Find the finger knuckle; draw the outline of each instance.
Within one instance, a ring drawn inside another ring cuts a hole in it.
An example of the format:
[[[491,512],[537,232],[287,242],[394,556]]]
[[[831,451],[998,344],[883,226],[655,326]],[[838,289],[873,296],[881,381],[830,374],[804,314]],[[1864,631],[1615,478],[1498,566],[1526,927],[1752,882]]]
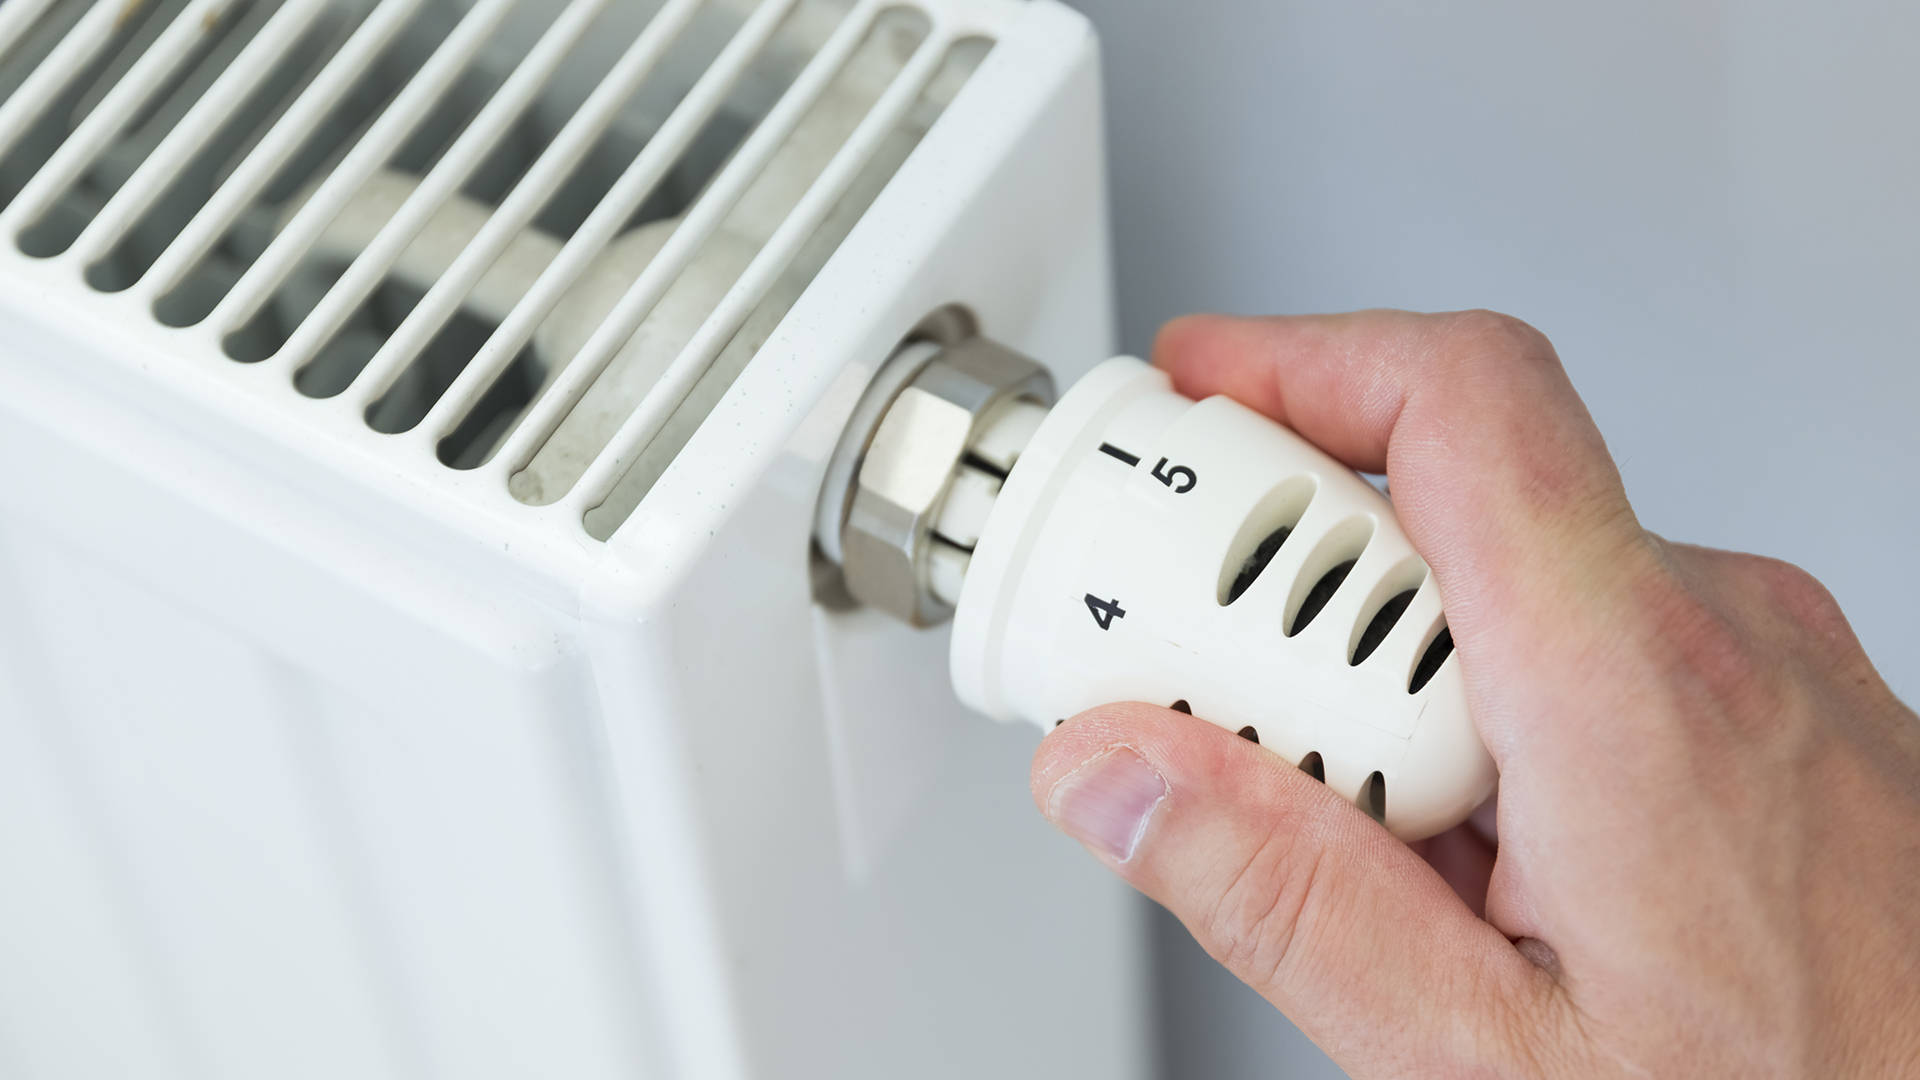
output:
[[[1755,557],[1721,554],[1706,576],[1669,580],[1650,606],[1660,619],[1657,654],[1665,658],[1666,677],[1661,683],[1669,731],[1680,739],[1662,745],[1662,753],[1677,766],[1690,770],[1690,781],[1704,798],[1745,807],[1748,799],[1729,763],[1759,757],[1799,761],[1822,736],[1799,707],[1809,680],[1848,663],[1848,656],[1816,642],[1784,612],[1779,588],[1794,594],[1788,603],[1816,603],[1801,572],[1783,573],[1786,563],[1763,567]]]
[[[1794,564],[1760,555],[1728,554],[1736,586],[1753,598],[1749,634],[1779,661],[1809,663],[1821,671],[1872,667],[1836,598],[1813,574]]]
[[[1670,575],[1660,575],[1641,590],[1648,609],[1655,617],[1671,663],[1689,676],[1688,682],[1704,686],[1713,699],[1722,701],[1743,696],[1765,675],[1765,667],[1736,620],[1722,606],[1683,579]]]
[[[1769,600],[1792,621],[1818,631],[1824,631],[1846,624],[1840,606],[1830,591],[1812,574],[1799,566],[1782,560],[1759,556],[1750,556],[1751,572]]]
[[[1557,358],[1549,339],[1532,325],[1514,316],[1485,309],[1476,309],[1451,314],[1444,318],[1447,336],[1463,353],[1481,360],[1512,361],[1534,361]]]
[[[1203,916],[1202,924],[1212,952],[1221,963],[1258,989],[1273,986],[1283,975],[1315,892],[1323,858],[1317,845],[1303,842],[1293,830],[1274,829],[1258,843],[1247,858],[1231,872]]]
[[[1850,630],[1837,600],[1817,578],[1803,568],[1780,559],[1748,553],[1695,548],[1690,551],[1700,569],[1691,576],[1695,589],[1708,603],[1717,598],[1727,620],[1760,641],[1783,637],[1797,641],[1810,632],[1823,637]]]

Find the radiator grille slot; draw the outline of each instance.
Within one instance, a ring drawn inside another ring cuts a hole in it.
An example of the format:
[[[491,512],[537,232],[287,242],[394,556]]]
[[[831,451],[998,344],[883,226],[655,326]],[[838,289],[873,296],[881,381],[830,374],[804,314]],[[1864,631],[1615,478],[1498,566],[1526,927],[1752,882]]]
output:
[[[22,36],[10,42],[0,38],[6,57],[0,80],[8,95],[0,105],[0,206],[9,206],[90,115],[107,89],[115,85],[156,36],[186,5],[186,0],[164,0],[135,5],[121,12],[69,0],[16,28]],[[0,18],[29,14],[31,8],[10,2],[0,6]]]
[[[584,523],[589,535],[604,540],[626,520],[725,393],[947,106],[992,45],[984,38],[962,38],[944,51],[933,78],[891,130],[879,130],[869,161],[845,181],[843,194],[830,203],[822,199],[818,222],[809,233],[795,233],[795,251],[785,268],[772,271],[757,285],[744,274],[732,297],[742,297],[737,328],[706,332],[687,347],[712,352],[708,366],[629,461],[607,458],[601,475],[615,478],[605,500],[587,510]]]
[[[275,64],[234,113],[210,133],[148,207],[104,253],[86,266],[87,283],[102,291],[119,292],[138,282],[221,184],[320,67],[318,59]],[[291,58],[324,58],[336,50],[355,22],[343,11],[329,8],[292,36]],[[254,28],[241,26],[232,36],[238,38]],[[270,6],[264,3],[258,6],[263,12]]]
[[[320,427],[351,422],[388,438],[379,451],[423,470],[455,470],[472,481],[457,488],[604,540],[628,517],[955,96],[992,43],[933,0],[8,0],[0,6],[0,227],[9,245],[98,294],[123,294],[193,360],[245,364],[299,393]]]
[[[230,163],[220,186],[175,233],[166,252],[148,267],[157,293],[152,312],[165,326],[193,326],[208,318],[267,249],[300,195],[331,172],[458,23],[458,11],[449,4],[388,0],[371,19],[346,18],[354,31],[310,62],[301,90],[280,104],[273,124],[256,133],[251,153]],[[264,341],[243,336],[238,359],[262,359],[271,352]],[[289,57],[286,67],[302,67],[298,57]]]
[[[172,151],[206,138],[211,109],[195,107],[209,95],[240,91],[247,71],[234,70],[237,58],[266,31],[266,37],[248,55],[253,60],[314,28],[312,14],[297,5],[287,10],[273,0],[236,0],[224,6],[208,6],[200,13],[197,31],[181,41],[181,14],[163,7],[142,23],[142,31],[165,27],[121,78],[127,89],[151,84],[97,152],[77,170],[18,236],[19,249],[30,256],[46,258],[65,252],[100,215],[116,194],[131,185],[134,189],[121,206],[146,195],[154,169],[141,173],[163,145]],[[108,96],[124,89],[104,78],[83,93],[80,108],[105,106]],[[170,51],[178,54],[169,65],[158,63]]]

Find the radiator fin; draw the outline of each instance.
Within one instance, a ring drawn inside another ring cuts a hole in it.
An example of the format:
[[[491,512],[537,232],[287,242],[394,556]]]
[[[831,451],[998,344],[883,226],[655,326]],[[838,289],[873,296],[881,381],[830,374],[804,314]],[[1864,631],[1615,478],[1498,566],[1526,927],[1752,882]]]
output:
[[[262,394],[296,393],[318,429],[379,433],[376,452],[406,471],[464,476],[449,489],[498,509],[551,521],[581,540],[604,540],[629,516],[962,86],[991,41],[934,0],[69,0],[7,0],[0,8],[0,227],[16,250],[162,328],[188,362],[249,365]]]

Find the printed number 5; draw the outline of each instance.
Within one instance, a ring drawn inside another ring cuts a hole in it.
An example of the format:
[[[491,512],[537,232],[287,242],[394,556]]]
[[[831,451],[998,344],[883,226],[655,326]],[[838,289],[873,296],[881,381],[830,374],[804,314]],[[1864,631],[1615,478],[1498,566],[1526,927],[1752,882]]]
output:
[[[1125,612],[1119,605],[1118,599],[1103,601],[1091,594],[1086,594],[1085,601],[1100,629],[1109,631],[1113,620],[1125,617]]]
[[[1185,466],[1177,465],[1167,469],[1169,458],[1162,457],[1152,471],[1153,477],[1172,489],[1174,494],[1183,494],[1193,490],[1197,483],[1197,475],[1193,470]],[[1174,485],[1176,478],[1184,478],[1179,486]]]

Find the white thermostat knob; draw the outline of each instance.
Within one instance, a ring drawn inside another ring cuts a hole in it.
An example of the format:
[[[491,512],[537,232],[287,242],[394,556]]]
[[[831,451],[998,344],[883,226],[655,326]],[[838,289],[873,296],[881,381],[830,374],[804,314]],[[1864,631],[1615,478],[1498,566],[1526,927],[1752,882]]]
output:
[[[1461,821],[1492,792],[1497,773],[1469,717],[1461,675],[1433,578],[1400,527],[1389,502],[1363,479],[1280,425],[1223,396],[1195,402],[1174,392],[1165,374],[1125,356],[1104,363],[1076,384],[1039,424],[999,490],[965,565],[955,617],[950,673],[966,703],[998,719],[1026,719],[1049,728],[1061,719],[1105,702],[1136,700],[1172,706],[1234,731],[1313,774],[1407,840],[1428,836]]]

